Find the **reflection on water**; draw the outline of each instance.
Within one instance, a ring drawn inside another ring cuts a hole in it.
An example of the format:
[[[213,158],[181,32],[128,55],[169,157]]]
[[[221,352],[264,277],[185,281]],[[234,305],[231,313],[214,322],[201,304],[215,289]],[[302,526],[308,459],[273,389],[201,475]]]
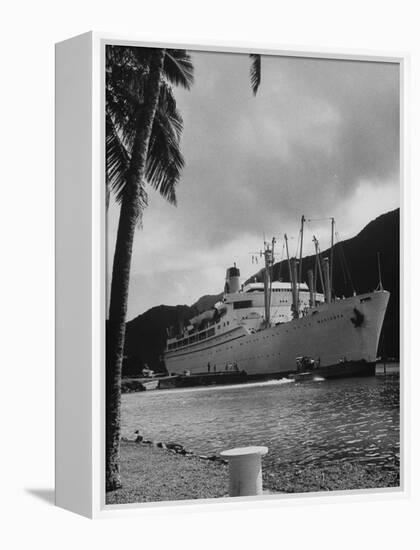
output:
[[[237,386],[186,389],[136,393],[123,395],[123,436],[132,438],[136,428],[147,438],[162,441],[176,441],[198,454],[215,454],[226,448],[253,445],[267,445],[270,451],[265,462],[274,464],[322,465],[339,461],[362,461],[369,464],[394,464],[399,461],[399,380],[370,377],[338,380],[296,383],[284,380]]]

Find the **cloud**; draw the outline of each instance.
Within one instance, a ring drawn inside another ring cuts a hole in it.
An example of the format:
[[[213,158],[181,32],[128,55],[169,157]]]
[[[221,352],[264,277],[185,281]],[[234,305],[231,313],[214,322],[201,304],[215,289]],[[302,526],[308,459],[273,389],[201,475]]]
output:
[[[206,235],[210,246],[216,246],[225,239],[227,234],[249,229],[260,230],[265,223],[286,218],[287,222],[309,208],[317,208],[317,215],[329,212],[337,202],[350,195],[362,179],[378,183],[398,173],[399,118],[398,66],[389,64],[270,57],[262,60],[263,79],[257,98],[252,97],[249,89],[247,57],[221,54],[199,54],[196,64],[204,74],[197,76],[196,85],[190,96],[183,94],[179,101],[182,112],[184,102],[188,103],[188,115],[185,122],[184,146],[187,162],[179,197],[190,210],[192,218],[202,219],[203,213],[196,205],[205,199]],[[223,83],[209,96],[206,92],[208,83],[216,72],[216,82]],[[220,231],[219,220],[223,221],[225,232]],[[191,113],[199,113],[195,119]]]
[[[195,83],[191,91],[176,90],[177,102],[184,119],[182,146],[186,164],[178,190],[178,208],[171,207],[151,191],[150,205],[144,216],[144,230],[137,232],[133,256],[132,279],[136,281],[130,291],[130,314],[138,313],[153,304],[186,302],[189,295],[193,295],[192,302],[204,292],[217,292],[222,288],[225,265],[239,258],[251,269],[249,252],[260,245],[263,234],[280,236],[285,232],[296,233],[301,214],[314,218],[334,216],[343,236],[354,236],[373,217],[398,206],[399,166],[399,81],[398,66],[394,64],[264,56],[262,63],[262,83],[256,98],[252,95],[249,80],[249,59],[247,55],[194,52],[193,59],[195,70]],[[112,208],[109,217],[109,245],[111,258],[118,210]]]

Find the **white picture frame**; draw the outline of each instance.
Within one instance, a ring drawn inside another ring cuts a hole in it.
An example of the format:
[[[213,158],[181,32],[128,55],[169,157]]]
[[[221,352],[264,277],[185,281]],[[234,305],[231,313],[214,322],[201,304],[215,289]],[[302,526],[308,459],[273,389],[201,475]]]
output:
[[[409,56],[404,54],[324,49],[291,48],[277,45],[210,42],[189,44],[153,42],[101,33],[90,32],[56,44],[56,505],[91,518],[136,514],[150,508],[174,506],[181,509],[192,506],[213,506],[236,507],[252,503],[256,506],[284,505],[301,497],[319,503],[326,499],[357,499],[400,498],[409,492],[409,440],[406,427],[409,407],[408,385],[409,375],[408,353],[408,287],[406,283],[407,258],[403,254],[408,224],[408,118],[407,113]],[[267,55],[274,55],[399,63],[400,67],[401,197],[401,304],[405,304],[401,311],[402,364],[401,375],[401,484],[400,488],[363,490],[333,494],[275,495],[226,499],[120,505],[105,505],[105,278],[106,228],[104,170],[104,49],[106,44],[118,44],[159,47],[180,47],[193,50],[247,53],[251,51]]]

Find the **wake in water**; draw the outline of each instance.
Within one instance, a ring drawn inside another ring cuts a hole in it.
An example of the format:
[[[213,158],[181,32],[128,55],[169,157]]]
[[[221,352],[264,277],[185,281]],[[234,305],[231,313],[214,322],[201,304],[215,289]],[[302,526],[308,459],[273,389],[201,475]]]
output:
[[[160,390],[153,392],[153,396],[170,393],[170,394],[190,392],[209,391],[231,390],[234,389],[244,389],[252,387],[282,385],[292,383],[295,381],[287,378],[283,378],[281,379],[276,379],[264,381],[244,383],[240,384],[220,385],[193,387],[170,389],[164,390]],[[149,392],[145,392],[147,396],[151,396]]]

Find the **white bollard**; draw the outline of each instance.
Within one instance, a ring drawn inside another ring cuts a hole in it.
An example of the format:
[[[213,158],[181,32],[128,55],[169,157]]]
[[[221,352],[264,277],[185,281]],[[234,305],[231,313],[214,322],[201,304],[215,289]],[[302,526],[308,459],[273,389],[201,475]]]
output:
[[[222,457],[227,458],[229,463],[229,496],[248,496],[261,495],[263,491],[262,488],[262,470],[261,457],[268,453],[268,448],[263,446],[255,446],[251,447],[246,447],[230,449],[220,453]]]

